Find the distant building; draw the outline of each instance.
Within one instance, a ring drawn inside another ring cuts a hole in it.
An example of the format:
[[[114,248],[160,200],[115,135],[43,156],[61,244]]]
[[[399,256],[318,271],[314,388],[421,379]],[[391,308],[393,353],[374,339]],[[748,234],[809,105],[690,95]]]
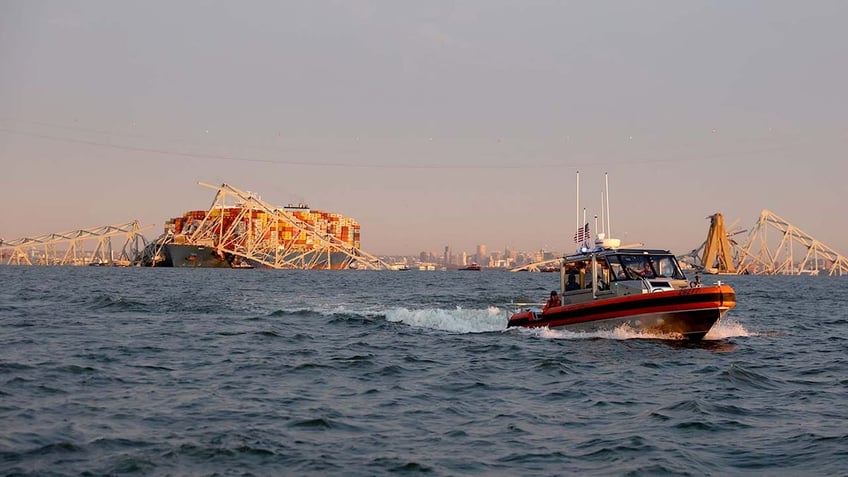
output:
[[[488,263],[487,250],[485,244],[480,244],[477,246],[476,257],[476,262],[482,264]]]

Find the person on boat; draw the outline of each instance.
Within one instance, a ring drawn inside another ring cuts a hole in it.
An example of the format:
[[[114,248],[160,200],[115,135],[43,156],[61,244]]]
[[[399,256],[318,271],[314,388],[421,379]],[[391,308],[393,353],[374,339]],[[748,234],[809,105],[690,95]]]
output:
[[[566,284],[565,290],[568,291],[575,290],[579,289],[579,285],[576,280],[576,274],[571,272],[568,276],[568,280]]]
[[[642,265],[642,269],[634,270],[635,274],[639,277],[650,278],[654,278],[654,273],[649,262],[645,261]]]
[[[542,311],[544,312],[553,307],[561,306],[560,298],[555,290],[551,292],[550,297],[544,306]]]

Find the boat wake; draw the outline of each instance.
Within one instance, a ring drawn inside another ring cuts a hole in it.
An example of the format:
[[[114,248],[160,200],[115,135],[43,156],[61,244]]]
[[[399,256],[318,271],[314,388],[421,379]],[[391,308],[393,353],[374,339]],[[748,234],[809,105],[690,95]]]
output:
[[[508,311],[493,306],[485,309],[466,309],[459,307],[452,309],[441,309],[437,308],[421,309],[393,308],[383,312],[387,321],[415,327],[458,333],[481,333],[506,331]],[[562,329],[536,328],[510,328],[509,331],[550,339],[611,339],[618,340],[641,339],[664,340],[681,340],[682,336],[654,333],[633,329],[625,324],[613,330],[589,332],[571,331]],[[707,341],[717,341],[735,337],[744,337],[755,336],[741,324],[732,320],[723,319],[716,323],[703,339]],[[337,309],[334,313],[342,311]]]
[[[718,340],[736,337],[746,337],[755,336],[757,333],[751,333],[739,323],[732,320],[720,319],[710,330],[703,339],[706,340]]]
[[[391,309],[386,311],[386,319],[391,322],[403,323],[410,326],[462,333],[480,333],[506,330],[507,317],[504,311],[496,307],[490,307],[486,309],[465,309],[458,307],[454,309],[429,309],[411,310],[404,308]]]

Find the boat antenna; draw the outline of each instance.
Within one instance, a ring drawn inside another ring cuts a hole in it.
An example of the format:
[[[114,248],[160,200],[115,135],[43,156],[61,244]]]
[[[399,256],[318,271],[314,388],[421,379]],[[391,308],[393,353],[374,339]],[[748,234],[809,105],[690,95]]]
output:
[[[597,222],[596,225],[597,232],[605,233],[606,232],[605,227],[605,217],[604,213],[605,195],[604,191],[602,189],[601,194],[601,228],[605,230],[602,230],[597,228]]]
[[[576,213],[577,229],[578,231],[583,224],[580,221],[580,206],[579,201],[580,203],[579,186],[580,182],[579,177],[579,169],[576,175]]]
[[[610,221],[609,202],[609,190],[608,175],[605,171],[605,188],[606,202],[605,200],[606,206],[606,216],[607,224],[605,230],[606,236],[610,238],[612,237]]]

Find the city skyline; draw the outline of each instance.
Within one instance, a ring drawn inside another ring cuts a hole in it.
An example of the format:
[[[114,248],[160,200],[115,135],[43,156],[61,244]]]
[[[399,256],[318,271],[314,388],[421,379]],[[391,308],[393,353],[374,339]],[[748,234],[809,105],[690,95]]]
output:
[[[848,224],[843,218],[846,136],[848,66],[843,62],[848,4],[832,0],[805,5],[786,0],[737,3],[652,1],[635,4],[526,3],[501,0],[459,2],[342,2],[210,4],[191,1],[128,3],[7,0],[0,5],[0,238],[8,239],[137,220],[160,231],[164,221],[186,210],[207,208],[213,197],[196,183],[229,184],[259,193],[272,204],[304,203],[355,218],[362,226],[362,249],[378,255],[401,255],[449,246],[469,251],[482,242],[500,248],[567,250],[580,223],[574,174],[581,171],[580,206],[599,216],[605,173],[609,173],[611,233],[623,241],[685,253],[703,242],[712,213],[722,213],[727,223],[750,228],[763,209],[770,209],[843,254],[848,252]]]

